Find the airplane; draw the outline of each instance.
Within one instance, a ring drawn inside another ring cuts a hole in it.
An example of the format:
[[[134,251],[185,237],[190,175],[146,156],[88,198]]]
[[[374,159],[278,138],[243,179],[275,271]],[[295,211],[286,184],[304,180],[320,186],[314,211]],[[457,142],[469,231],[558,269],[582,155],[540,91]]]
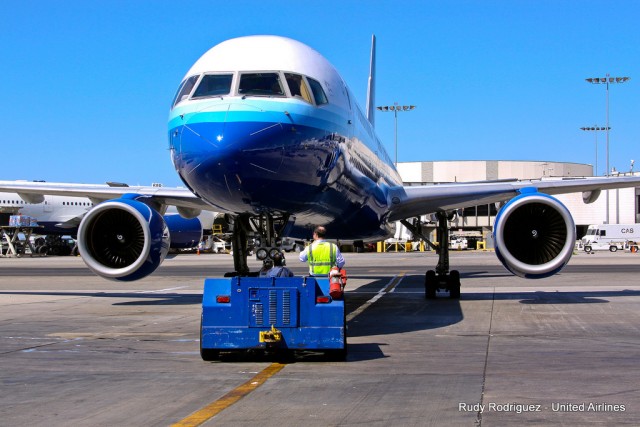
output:
[[[308,239],[316,225],[325,225],[328,239],[355,240],[381,240],[393,235],[395,221],[399,221],[432,245],[440,254],[437,267],[425,273],[425,298],[435,298],[435,289],[448,289],[452,299],[460,296],[460,272],[449,269],[448,245],[435,245],[422,235],[421,215],[436,215],[438,242],[448,242],[447,218],[457,209],[483,204],[504,203],[495,221],[494,238],[497,257],[509,271],[524,278],[542,278],[557,273],[570,259],[576,238],[575,224],[567,208],[553,194],[582,192],[585,203],[595,202],[603,189],[640,186],[640,177],[596,177],[550,180],[507,180],[403,187],[401,177],[374,130],[375,35],[372,40],[367,106],[364,112],[337,70],[320,53],[299,41],[277,36],[246,36],[225,41],[208,50],[186,73],[171,103],[168,124],[169,148],[173,165],[187,190],[143,187],[126,189],[75,188],[66,184],[0,182],[0,191],[18,192],[24,198],[39,197],[43,194],[78,195],[112,199],[93,206],[81,220],[78,235],[79,250],[85,262],[97,275],[118,280],[134,280],[152,273],[163,260],[170,240],[160,213],[166,205],[174,205],[186,219],[208,209],[224,213],[232,231],[234,269],[229,275],[252,275],[247,263],[247,239],[254,235],[257,244],[256,257],[265,260],[283,238]]]
[[[35,203],[40,199],[27,202],[18,193],[2,193],[0,197],[0,225],[8,225],[10,215],[25,215],[36,219],[39,228],[36,230],[38,235],[57,236],[48,242],[49,249],[56,249],[51,246],[60,242],[59,236],[76,236],[83,216],[98,203],[104,200],[94,198],[44,195],[41,202]],[[201,240],[204,233],[211,231],[216,213],[209,211],[203,211],[194,219],[183,219],[174,208],[169,207],[163,217],[171,235],[170,249],[184,249],[195,248]],[[108,183],[103,187],[116,186],[127,186],[120,183]]]

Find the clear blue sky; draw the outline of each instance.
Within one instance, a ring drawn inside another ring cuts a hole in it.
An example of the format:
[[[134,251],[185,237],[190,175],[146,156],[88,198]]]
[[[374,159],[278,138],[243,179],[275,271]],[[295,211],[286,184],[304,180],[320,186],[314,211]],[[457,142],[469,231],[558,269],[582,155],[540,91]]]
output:
[[[585,83],[586,77],[630,76],[630,82],[610,86],[611,165],[627,172],[631,159],[636,159],[640,170],[640,2],[631,0],[603,1],[518,0],[514,1],[262,1],[20,1],[4,3],[0,31],[2,118],[0,179],[42,179],[48,181],[98,183],[110,180],[146,185],[158,181],[170,186],[181,185],[168,157],[167,122],[169,104],[182,77],[198,57],[220,41],[243,35],[276,34],[300,40],[322,53],[339,70],[364,108],[371,34],[375,33],[378,41],[377,105],[414,104],[418,109],[398,116],[399,161],[434,160],[532,160],[595,163],[595,134],[581,131],[579,127],[606,123],[606,86]],[[393,159],[394,153],[393,114],[377,113],[377,130]],[[599,135],[599,170],[605,170],[605,133]]]

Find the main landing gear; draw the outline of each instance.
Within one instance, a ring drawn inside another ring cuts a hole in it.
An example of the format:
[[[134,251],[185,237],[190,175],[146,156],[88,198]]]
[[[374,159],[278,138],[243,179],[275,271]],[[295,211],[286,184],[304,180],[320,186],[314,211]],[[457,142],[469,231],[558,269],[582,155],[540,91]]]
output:
[[[284,229],[288,222],[288,215],[281,215],[267,214],[257,215],[241,214],[234,216],[228,216],[227,220],[232,226],[232,244],[234,267],[234,271],[225,274],[225,277],[246,276],[256,276],[258,273],[251,273],[247,260],[250,250],[248,246],[248,239],[253,236],[254,244],[254,250],[258,259],[263,260],[269,257],[273,257],[276,252],[281,252],[282,237]]]
[[[430,245],[436,252],[440,256],[435,270],[428,270],[425,275],[425,299],[435,299],[438,290],[448,290],[451,299],[460,299],[460,276],[459,271],[455,270],[449,271],[449,249],[448,244],[449,240],[448,219],[447,212],[436,212],[437,222],[437,227],[436,232],[438,244],[434,244],[427,239],[423,234],[419,223],[412,224],[405,220],[400,221],[415,235],[418,235]]]

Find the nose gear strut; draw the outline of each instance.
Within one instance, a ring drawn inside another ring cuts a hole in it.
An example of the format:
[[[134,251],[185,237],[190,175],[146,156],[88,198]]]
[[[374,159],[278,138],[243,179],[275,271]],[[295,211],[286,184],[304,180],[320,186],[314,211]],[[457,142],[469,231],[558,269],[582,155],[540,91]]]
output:
[[[243,214],[232,216],[228,218],[233,223],[232,234],[232,245],[234,265],[234,272],[226,273],[224,277],[247,276],[254,276],[258,273],[252,274],[248,265],[247,260],[249,253],[249,249],[247,243],[250,235],[256,236],[255,241],[259,243],[255,249],[257,255],[261,253],[271,256],[273,251],[281,252],[282,239],[284,231],[289,219],[289,215],[283,214],[277,214],[266,213],[257,215]]]

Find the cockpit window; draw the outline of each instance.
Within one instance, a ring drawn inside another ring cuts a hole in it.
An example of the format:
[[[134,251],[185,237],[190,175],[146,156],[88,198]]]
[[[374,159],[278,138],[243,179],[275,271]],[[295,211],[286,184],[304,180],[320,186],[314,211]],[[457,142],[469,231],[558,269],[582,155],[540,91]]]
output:
[[[308,82],[311,87],[311,92],[312,90],[317,105],[325,104],[329,102],[324,91],[320,83],[312,78],[307,77]]]
[[[182,82],[177,92],[172,104],[172,108],[179,103],[188,97],[192,90],[195,84],[199,77],[199,75],[195,75],[189,77]]]
[[[197,98],[227,95],[230,93],[233,74],[209,74],[208,75],[204,75],[193,95],[192,98]]]
[[[307,85],[301,75],[289,73],[285,73],[285,77],[291,93],[292,97],[300,97],[310,103],[314,103]]]
[[[240,76],[239,95],[271,96],[284,96],[285,94],[282,85],[280,81],[280,77],[278,73],[245,73]]]

